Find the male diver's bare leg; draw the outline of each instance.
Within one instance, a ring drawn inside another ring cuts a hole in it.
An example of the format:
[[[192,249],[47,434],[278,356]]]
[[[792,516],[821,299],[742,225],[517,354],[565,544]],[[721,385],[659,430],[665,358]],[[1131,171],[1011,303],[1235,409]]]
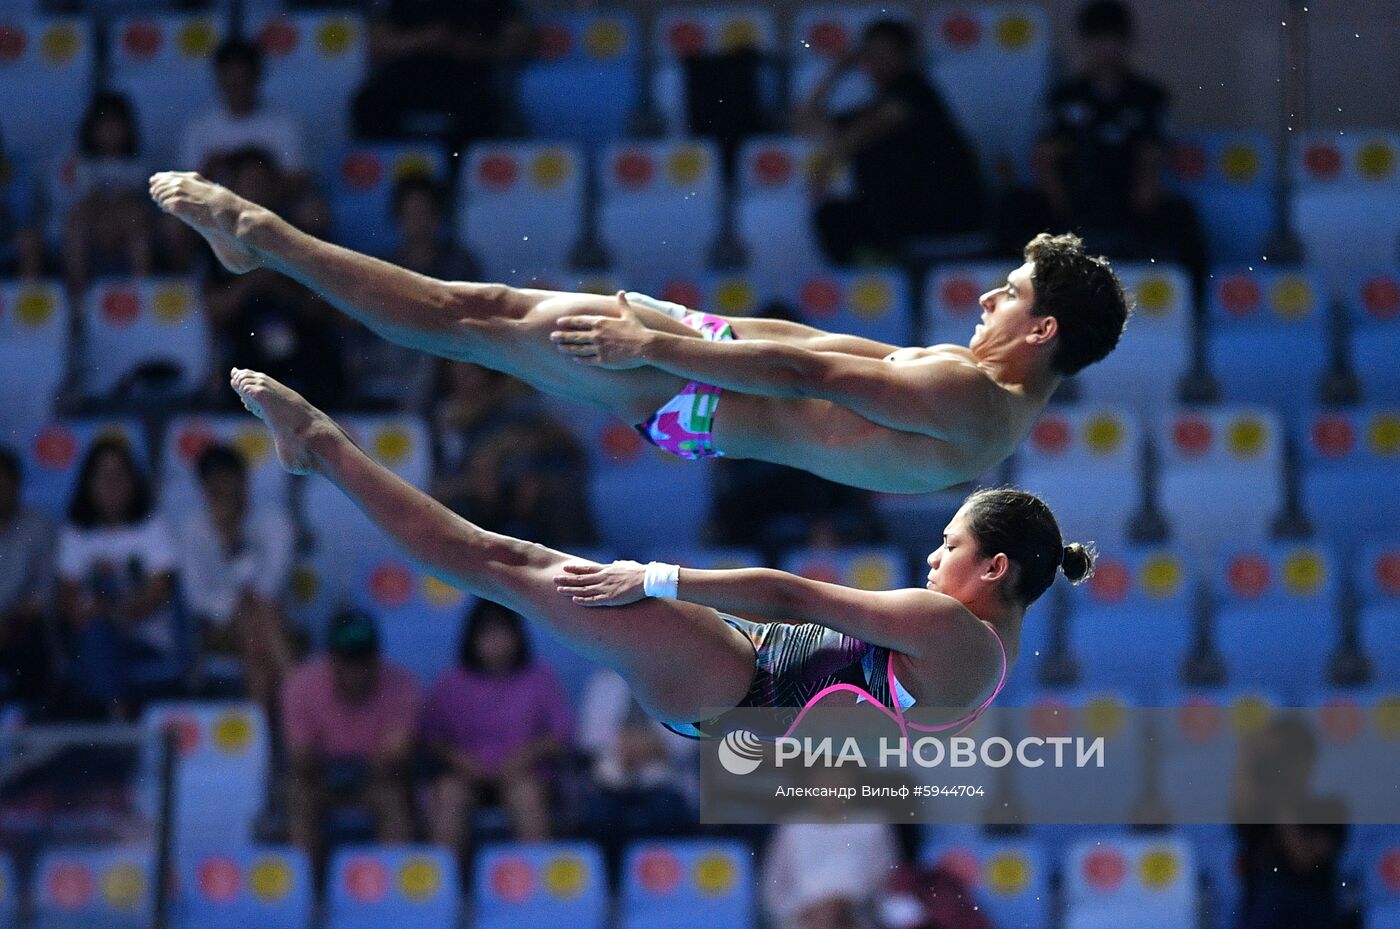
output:
[[[754,668],[751,643],[709,608],[669,600],[647,599],[625,607],[601,610],[577,605],[558,593],[554,581],[565,563],[581,561],[564,553],[482,529],[456,515],[364,454],[335,423],[289,388],[259,373],[235,370],[231,382],[251,411],[267,424],[284,467],[296,473],[318,473],[333,481],[412,557],[439,576],[479,596],[498,602],[549,628],[580,654],[616,669],[628,681],[639,700],[657,717],[670,722],[692,722],[739,703],[749,688]]]
[[[152,176],[151,193],[158,204],[202,234],[230,270],[240,271],[262,266],[276,270],[312,289],[389,341],[451,359],[474,362],[516,376],[542,390],[605,408],[631,422],[642,421],[683,387],[683,380],[648,367],[617,372],[571,363],[559,356],[548,337],[559,317],[580,314],[615,315],[620,311],[613,297],[515,288],[499,284],[441,281],[323,241],[302,232],[268,210],[192,173],[165,172]],[[647,323],[691,335],[693,331],[676,322],[651,313]]]

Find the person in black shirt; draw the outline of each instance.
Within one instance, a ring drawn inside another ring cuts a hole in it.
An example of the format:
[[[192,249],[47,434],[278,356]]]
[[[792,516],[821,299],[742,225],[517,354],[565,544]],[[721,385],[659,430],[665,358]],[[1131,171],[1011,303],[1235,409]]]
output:
[[[1048,99],[1047,128],[1033,156],[1034,189],[1012,192],[999,212],[996,231],[999,252],[1018,254],[1025,241],[1041,230],[1072,228],[1096,248],[1122,257],[1165,258],[1182,263],[1201,281],[1206,264],[1205,246],[1194,210],[1185,199],[1165,192],[1162,185],[1168,93],[1160,84],[1133,72],[1128,59],[1134,30],[1130,11],[1120,0],[1093,0],[1080,10],[1077,27],[1086,67],[1052,89]]]
[[[372,22],[370,36],[372,72],[353,103],[354,132],[360,138],[437,138],[457,151],[471,140],[491,136],[500,130],[503,114],[497,70],[500,64],[523,57],[530,43],[530,30],[512,0],[387,0],[385,11]]]
[[[816,212],[817,235],[830,260],[842,265],[870,255],[897,256],[911,237],[966,232],[982,226],[984,186],[975,153],[940,95],[921,72],[917,35],[911,25],[895,20],[880,20],[868,26],[857,49],[837,63],[830,74],[819,83],[795,119],[799,130],[822,135],[815,177],[818,196],[825,196],[840,164],[850,164],[855,194],[848,199],[823,199]],[[832,88],[858,63],[874,84],[875,96],[871,103],[833,117],[825,115]]]

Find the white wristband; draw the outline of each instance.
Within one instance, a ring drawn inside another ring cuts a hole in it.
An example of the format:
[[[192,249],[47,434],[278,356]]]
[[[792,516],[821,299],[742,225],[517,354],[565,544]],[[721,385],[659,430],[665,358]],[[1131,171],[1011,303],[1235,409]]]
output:
[[[646,567],[644,575],[644,594],[649,597],[655,597],[675,599],[678,597],[678,584],[679,566],[660,562],[650,562]]]

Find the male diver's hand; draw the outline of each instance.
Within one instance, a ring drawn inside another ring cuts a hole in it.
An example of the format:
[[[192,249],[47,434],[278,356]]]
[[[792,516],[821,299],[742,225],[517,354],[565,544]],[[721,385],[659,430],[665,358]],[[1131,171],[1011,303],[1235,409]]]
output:
[[[566,564],[563,568],[564,573],[554,577],[557,591],[578,604],[588,606],[617,606],[629,604],[645,598],[644,588],[645,566],[635,561],[616,561],[608,565],[586,564]]]
[[[623,292],[618,292],[617,298],[620,317],[589,315],[561,317],[556,324],[556,328],[551,334],[551,340],[561,353],[572,356],[575,361],[608,369],[626,369],[644,366],[647,362],[645,355],[649,342],[655,335],[654,331],[647,328],[630,306]]]

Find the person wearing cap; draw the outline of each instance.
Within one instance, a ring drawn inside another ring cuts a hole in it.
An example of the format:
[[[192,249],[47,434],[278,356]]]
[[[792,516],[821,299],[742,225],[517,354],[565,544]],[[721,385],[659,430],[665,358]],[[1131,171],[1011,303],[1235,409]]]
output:
[[[331,806],[353,805],[366,808],[375,819],[376,840],[387,843],[406,842],[412,837],[408,787],[415,733],[422,702],[417,682],[408,670],[380,656],[378,629],[372,617],[362,612],[346,610],[333,618],[328,635],[328,654],[310,659],[287,678],[282,694],[282,727],[289,765],[288,796],[292,842],[319,857],[322,844],[320,830],[324,812]]]

